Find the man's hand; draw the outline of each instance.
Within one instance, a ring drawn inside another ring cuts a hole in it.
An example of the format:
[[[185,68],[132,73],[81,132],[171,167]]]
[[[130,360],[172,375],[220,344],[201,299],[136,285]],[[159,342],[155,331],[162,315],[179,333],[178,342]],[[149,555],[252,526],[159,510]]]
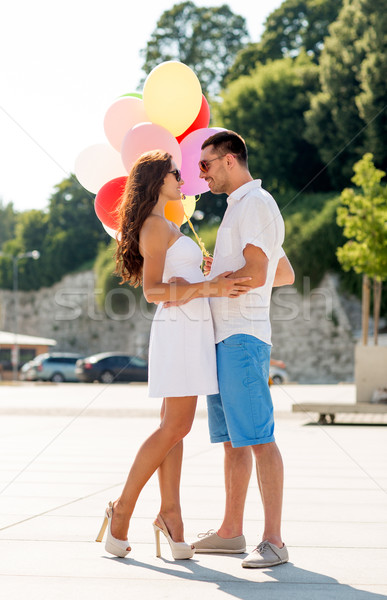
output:
[[[163,308],[167,308],[175,306],[180,306],[185,304],[190,301],[190,298],[178,301],[168,301],[163,303]],[[189,282],[183,278],[181,277],[173,277],[168,280],[168,284],[175,283],[184,283],[188,284]]]
[[[248,276],[242,277],[231,277],[231,275],[235,275],[235,272],[227,271],[223,273],[212,279],[210,283],[214,286],[216,283],[215,296],[218,297],[231,297],[235,298],[243,294],[245,294],[251,290],[249,283],[252,278]]]
[[[206,276],[210,274],[213,260],[213,257],[204,257],[204,261],[203,270],[204,275]]]

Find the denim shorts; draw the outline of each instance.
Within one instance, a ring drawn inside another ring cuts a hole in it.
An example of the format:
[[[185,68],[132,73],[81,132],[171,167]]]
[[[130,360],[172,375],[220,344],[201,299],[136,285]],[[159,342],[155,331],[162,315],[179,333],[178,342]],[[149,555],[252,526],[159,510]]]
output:
[[[245,334],[236,334],[227,338],[216,345],[218,381],[220,393],[207,396],[208,416],[211,443],[230,441],[233,447],[239,447],[274,442],[274,425],[273,406],[268,383],[271,346],[253,336]]]

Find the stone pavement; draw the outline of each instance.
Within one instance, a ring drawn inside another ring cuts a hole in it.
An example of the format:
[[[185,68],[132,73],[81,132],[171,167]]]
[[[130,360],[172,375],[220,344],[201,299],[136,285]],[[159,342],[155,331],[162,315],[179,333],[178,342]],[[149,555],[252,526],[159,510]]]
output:
[[[349,416],[340,424],[320,426],[313,421],[316,415],[291,414],[291,404],[312,400],[354,401],[354,387],[350,385],[322,386],[279,386],[272,388],[276,415],[276,437],[284,459],[286,476],[283,521],[283,537],[289,548],[290,563],[270,569],[241,569],[241,556],[199,555],[188,561],[173,561],[166,541],[162,541],[162,558],[156,558],[152,525],[159,503],[157,476],[152,478],[143,491],[135,511],[129,537],[133,549],[126,559],[117,559],[105,553],[103,544],[94,543],[107,502],[118,495],[132,459],[140,444],[158,423],[159,401],[149,400],[145,385],[24,384],[16,386],[0,385],[0,595],[8,600],[97,599],[118,597],[199,600],[230,598],[237,600],[266,599],[376,600],[387,597],[387,480],[386,421],[374,417],[351,424]],[[205,401],[200,397],[194,428],[186,440],[182,484],[182,502],[187,541],[220,524],[224,503],[222,447],[208,442]],[[259,542],[263,519],[256,481],[252,478],[246,506],[245,531],[249,551]]]

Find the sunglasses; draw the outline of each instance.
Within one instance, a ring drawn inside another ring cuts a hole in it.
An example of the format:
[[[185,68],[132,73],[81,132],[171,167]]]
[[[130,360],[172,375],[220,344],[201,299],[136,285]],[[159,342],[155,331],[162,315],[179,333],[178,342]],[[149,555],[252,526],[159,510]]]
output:
[[[216,160],[220,159],[224,157],[229,153],[222,155],[217,157],[213,159],[207,160],[200,160],[198,164],[199,166],[200,171],[203,173],[208,173],[209,169],[209,163],[210,163]]]
[[[178,169],[177,169],[167,172],[170,173],[174,175],[176,179],[177,182],[180,182],[182,178],[181,177],[181,171]]]

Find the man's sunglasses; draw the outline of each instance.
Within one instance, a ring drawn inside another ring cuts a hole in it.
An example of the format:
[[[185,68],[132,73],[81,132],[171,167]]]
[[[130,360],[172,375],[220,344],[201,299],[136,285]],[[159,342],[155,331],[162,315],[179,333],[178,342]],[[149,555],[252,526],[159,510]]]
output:
[[[226,153],[226,154],[219,156],[213,159],[207,160],[200,160],[198,164],[199,164],[199,168],[202,173],[208,173],[209,169],[209,163],[224,157],[228,154],[230,154],[231,153]]]
[[[181,177],[181,171],[178,169],[173,170],[168,172],[172,174],[175,176],[177,182],[180,182],[182,178]]]

